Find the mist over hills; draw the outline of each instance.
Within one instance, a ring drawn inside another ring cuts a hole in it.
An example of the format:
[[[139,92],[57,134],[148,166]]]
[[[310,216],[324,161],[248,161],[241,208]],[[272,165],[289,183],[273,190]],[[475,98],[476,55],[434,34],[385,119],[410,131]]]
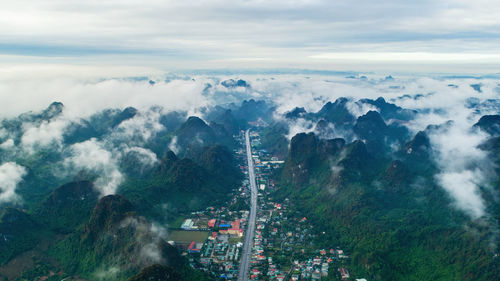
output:
[[[498,253],[500,209],[499,195],[500,133],[500,85],[495,78],[423,78],[363,76],[250,75],[246,77],[194,77],[190,79],[113,79],[85,84],[90,97],[79,106],[81,81],[71,85],[67,95],[46,103],[48,108],[5,116],[0,122],[0,280],[15,280],[36,272],[34,264],[42,264],[45,271],[64,271],[65,276],[77,276],[90,280],[141,280],[148,277],[163,280],[210,280],[214,277],[190,268],[186,260],[168,242],[168,232],[161,226],[173,223],[180,215],[224,204],[244,178],[232,153],[239,145],[233,136],[248,128],[260,134],[263,148],[286,163],[273,176],[278,186],[274,198],[289,198],[323,235],[314,242],[320,245],[342,244],[352,253],[350,261],[353,270],[373,280],[493,280],[500,275]],[[13,269],[12,263],[31,250],[31,260],[25,267]],[[139,92],[143,99],[131,98]]]

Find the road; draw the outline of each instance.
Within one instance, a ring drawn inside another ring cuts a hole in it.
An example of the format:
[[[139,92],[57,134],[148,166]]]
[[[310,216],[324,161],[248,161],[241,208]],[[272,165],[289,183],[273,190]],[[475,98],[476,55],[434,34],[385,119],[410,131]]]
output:
[[[250,200],[250,213],[248,219],[248,223],[241,257],[238,277],[238,281],[247,281],[249,276],[249,265],[251,257],[252,251],[252,247],[255,230],[256,213],[257,205],[257,188],[255,179],[254,162],[253,163],[251,148],[249,136],[249,129],[245,133],[245,138],[247,155],[248,167],[248,172],[250,184],[251,197]]]

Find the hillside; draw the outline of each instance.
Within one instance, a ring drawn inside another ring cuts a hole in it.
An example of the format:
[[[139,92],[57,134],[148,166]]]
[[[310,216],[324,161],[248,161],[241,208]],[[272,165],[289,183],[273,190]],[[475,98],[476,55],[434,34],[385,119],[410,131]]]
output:
[[[111,280],[124,280],[148,265],[159,263],[173,267],[173,274],[178,274],[184,278],[192,278],[189,276],[199,276],[203,279],[203,275],[195,272],[189,268],[185,260],[178,254],[177,250],[167,243],[153,225],[142,217],[135,215],[133,206],[128,200],[118,195],[110,195],[101,198],[93,210],[90,218],[82,230],[68,236],[59,242],[51,249],[50,254],[60,262],[67,273],[74,274],[90,279]]]
[[[316,242],[320,245],[345,245],[351,254],[350,265],[358,275],[368,276],[368,280],[492,280],[500,275],[497,261],[489,251],[489,229],[474,222],[469,222],[459,212],[442,207],[449,204],[449,199],[443,191],[434,185],[432,171],[411,166],[416,157],[426,157],[426,137],[422,132],[405,145],[409,154],[417,154],[398,160],[390,160],[368,152],[364,143],[359,141],[344,145],[342,140],[320,140],[313,134],[298,134],[291,140],[290,151],[283,171],[280,187],[276,195],[282,198],[289,197],[295,204],[300,214],[313,221],[317,233],[325,232]],[[478,236],[474,236],[461,225],[475,228]],[[334,144],[327,148],[328,143]]]

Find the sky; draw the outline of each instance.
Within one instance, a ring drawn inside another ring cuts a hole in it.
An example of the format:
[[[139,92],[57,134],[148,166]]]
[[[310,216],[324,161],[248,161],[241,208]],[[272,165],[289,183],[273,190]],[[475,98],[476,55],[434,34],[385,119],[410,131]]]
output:
[[[460,73],[498,73],[500,62],[500,2],[487,0],[451,0],[431,1],[381,0],[335,1],[311,0],[200,0],[193,1],[151,0],[90,0],[86,1],[64,0],[20,0],[3,3],[0,12],[0,69],[16,69],[36,64],[41,67],[54,66],[79,72],[84,67],[106,67],[107,71],[120,74],[116,68],[127,67],[141,70],[218,69],[250,69],[289,68],[368,71],[389,71]]]

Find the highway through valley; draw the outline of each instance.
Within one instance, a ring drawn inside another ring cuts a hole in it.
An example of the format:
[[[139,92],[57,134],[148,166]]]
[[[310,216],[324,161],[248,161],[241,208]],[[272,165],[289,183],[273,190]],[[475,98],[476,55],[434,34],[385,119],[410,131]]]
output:
[[[247,281],[249,276],[249,266],[251,258],[253,240],[255,231],[255,227],[257,203],[257,188],[255,178],[254,163],[253,161],[251,147],[249,133],[249,129],[245,133],[246,150],[247,154],[248,166],[248,173],[250,184],[250,191],[251,195],[250,202],[250,211],[248,219],[247,229],[245,234],[245,238],[242,251],[238,277],[238,281]]]

